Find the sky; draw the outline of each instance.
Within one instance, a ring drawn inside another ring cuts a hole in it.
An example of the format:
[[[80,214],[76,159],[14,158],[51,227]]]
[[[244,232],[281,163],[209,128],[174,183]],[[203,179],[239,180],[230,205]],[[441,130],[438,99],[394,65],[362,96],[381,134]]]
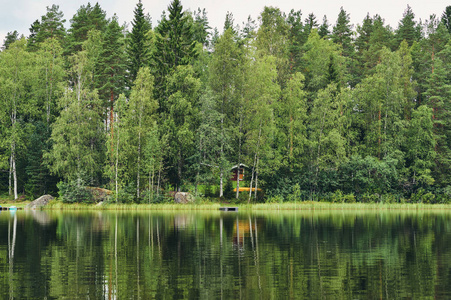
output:
[[[341,0],[337,1],[327,0],[303,1],[271,0],[181,0],[184,9],[194,11],[198,8],[206,9],[209,22],[212,28],[217,27],[221,33],[226,13],[232,12],[236,24],[240,25],[247,20],[249,15],[256,21],[265,6],[277,7],[287,14],[293,9],[302,11],[303,20],[307,17],[309,13],[314,13],[320,24],[325,14],[328,18],[329,24],[334,25],[341,7],[350,15],[351,23],[355,25],[360,24],[368,12],[371,16],[378,14],[384,19],[386,23],[397,29],[398,23],[402,17],[404,12],[409,4],[418,20],[427,20],[432,13],[440,17],[447,6],[451,4],[448,0],[412,0],[408,1],[400,0],[380,0],[376,1],[356,0]],[[70,27],[70,20],[80,6],[88,4],[88,0],[0,0],[0,45],[2,45],[7,32],[15,30],[28,37],[30,25],[46,13],[46,7],[55,4],[59,5],[60,9],[64,14],[66,29]],[[109,18],[116,12],[119,19],[120,24],[129,23],[133,20],[133,11],[138,0],[131,1],[127,0],[99,0],[98,2]],[[153,26],[157,25],[163,10],[167,10],[171,0],[142,0],[145,13],[149,13],[152,18]],[[92,5],[97,1],[93,0]]]

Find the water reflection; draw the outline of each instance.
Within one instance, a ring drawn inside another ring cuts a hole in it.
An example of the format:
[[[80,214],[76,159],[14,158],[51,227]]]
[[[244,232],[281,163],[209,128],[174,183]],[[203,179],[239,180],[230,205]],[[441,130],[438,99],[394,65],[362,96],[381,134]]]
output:
[[[352,212],[301,212],[256,214],[215,212],[203,213],[171,213],[81,212],[65,213],[34,211],[20,211],[13,215],[0,213],[0,298],[93,298],[97,299],[202,298],[394,298],[422,298],[426,297],[449,298],[451,294],[451,214],[447,212],[370,213]]]

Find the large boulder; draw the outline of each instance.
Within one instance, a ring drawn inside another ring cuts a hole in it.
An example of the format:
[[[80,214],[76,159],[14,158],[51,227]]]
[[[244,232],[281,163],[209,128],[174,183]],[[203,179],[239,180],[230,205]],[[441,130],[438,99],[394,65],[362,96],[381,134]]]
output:
[[[25,208],[29,209],[33,209],[40,208],[46,206],[49,202],[50,201],[54,199],[54,197],[50,195],[44,195],[25,206]]]
[[[87,190],[91,192],[93,202],[97,202],[95,203],[107,201],[108,199],[113,193],[111,190],[103,189],[105,188],[93,187],[86,187]]]
[[[194,201],[194,197],[189,193],[185,192],[176,192],[174,196],[175,203],[185,204],[190,203]]]

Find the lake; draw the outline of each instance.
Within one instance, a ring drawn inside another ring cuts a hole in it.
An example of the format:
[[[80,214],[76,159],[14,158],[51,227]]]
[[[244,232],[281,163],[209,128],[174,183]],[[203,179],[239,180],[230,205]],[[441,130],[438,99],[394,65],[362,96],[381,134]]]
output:
[[[0,216],[0,299],[7,299],[89,299],[246,299],[307,298],[348,299],[451,298],[451,213],[430,211],[402,212],[367,212],[347,211],[263,213],[207,212],[190,213],[134,212],[103,212],[1,211]]]

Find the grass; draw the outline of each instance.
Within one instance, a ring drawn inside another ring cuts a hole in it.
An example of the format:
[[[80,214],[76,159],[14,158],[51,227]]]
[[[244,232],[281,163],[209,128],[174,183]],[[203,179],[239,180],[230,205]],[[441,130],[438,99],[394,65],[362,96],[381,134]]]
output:
[[[145,210],[178,211],[188,211],[211,210],[218,210],[221,205],[218,203],[194,204],[175,204],[170,203],[158,204],[124,204],[108,203],[100,205],[93,204],[79,203],[69,204],[71,203],[64,203],[60,201],[54,200],[47,205],[45,209],[54,210],[114,210],[118,211],[125,210],[132,210],[141,211]]]
[[[436,210],[451,209],[451,204],[429,204],[417,203],[413,204],[409,203],[394,203],[390,204],[378,203],[334,203],[324,202],[304,201],[306,202],[288,203],[280,203],[282,204],[270,203],[254,204],[248,205],[250,210],[322,210],[420,210]]]
[[[451,204],[429,204],[417,203],[413,204],[409,203],[404,204],[398,203],[389,204],[379,203],[336,203],[308,201],[298,202],[272,203],[231,204],[207,201],[199,203],[185,204],[166,203],[158,204],[132,204],[110,203],[105,203],[101,205],[85,203],[64,203],[58,200],[53,200],[43,209],[48,210],[101,210],[124,211],[216,211],[222,206],[227,206],[238,207],[240,211],[320,211],[343,210],[364,210],[377,211],[382,210],[386,211],[395,210],[411,211],[420,210],[451,210]],[[11,206],[24,207],[31,201],[1,201],[0,206]]]

